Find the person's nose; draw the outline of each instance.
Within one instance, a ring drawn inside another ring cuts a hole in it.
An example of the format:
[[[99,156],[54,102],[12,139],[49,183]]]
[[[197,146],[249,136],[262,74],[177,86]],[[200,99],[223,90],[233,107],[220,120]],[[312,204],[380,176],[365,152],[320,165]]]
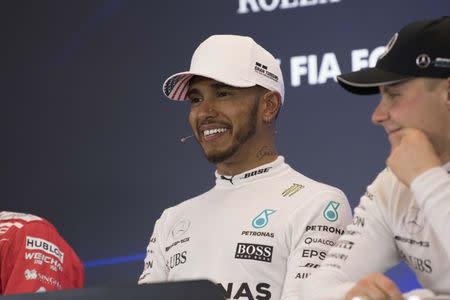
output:
[[[217,112],[216,106],[213,100],[211,99],[205,98],[200,104],[198,108],[198,116],[202,121],[202,119],[206,119],[216,117],[218,113]]]
[[[389,109],[385,96],[381,95],[381,98],[377,106],[373,112],[371,118],[372,123],[376,125],[380,125],[389,118]]]

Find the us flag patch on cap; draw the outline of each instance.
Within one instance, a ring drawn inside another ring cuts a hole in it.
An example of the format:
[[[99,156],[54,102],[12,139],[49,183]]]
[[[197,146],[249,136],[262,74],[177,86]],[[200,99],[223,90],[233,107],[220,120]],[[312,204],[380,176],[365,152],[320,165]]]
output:
[[[166,96],[174,100],[176,100],[181,101],[186,100],[189,84],[189,82],[192,77],[192,75],[179,75],[168,79],[165,83],[164,85],[164,89],[163,89]]]

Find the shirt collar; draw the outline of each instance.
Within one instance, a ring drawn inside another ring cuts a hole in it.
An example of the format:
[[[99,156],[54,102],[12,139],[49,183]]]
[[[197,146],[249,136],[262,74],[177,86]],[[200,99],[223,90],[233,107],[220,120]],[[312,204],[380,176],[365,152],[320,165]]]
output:
[[[249,183],[260,179],[269,177],[282,171],[289,166],[284,162],[284,156],[278,156],[276,160],[270,163],[259,166],[257,168],[251,169],[236,175],[232,176],[228,176],[222,175],[215,171],[216,181],[216,185],[220,186],[229,187],[234,187]]]

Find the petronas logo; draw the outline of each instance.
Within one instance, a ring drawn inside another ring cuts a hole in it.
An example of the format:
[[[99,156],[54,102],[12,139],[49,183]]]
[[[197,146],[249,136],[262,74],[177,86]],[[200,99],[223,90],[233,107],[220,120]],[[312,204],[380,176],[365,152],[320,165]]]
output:
[[[330,201],[324,210],[323,213],[324,218],[329,221],[332,222],[336,221],[338,218],[338,212],[337,210],[340,205],[340,203],[334,201]]]
[[[259,229],[265,227],[268,223],[268,216],[276,212],[276,210],[269,209],[265,209],[253,219],[252,224],[253,227],[257,229]]]

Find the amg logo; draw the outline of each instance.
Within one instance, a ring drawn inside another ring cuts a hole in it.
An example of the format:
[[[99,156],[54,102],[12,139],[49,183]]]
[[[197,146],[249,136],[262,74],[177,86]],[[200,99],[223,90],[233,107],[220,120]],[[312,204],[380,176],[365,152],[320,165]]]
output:
[[[396,235],[395,238],[395,240],[402,242],[408,243],[412,245],[416,245],[424,247],[430,247],[430,243],[426,241],[418,241],[411,239],[403,237]]]
[[[235,258],[242,259],[248,259],[267,262],[271,262],[273,249],[273,246],[255,244],[239,243],[238,242],[236,249]]]
[[[239,7],[237,11],[238,14],[246,14],[250,12],[256,13],[257,12],[264,11],[268,12],[273,11],[276,9],[291,9],[299,7],[303,7],[314,6],[324,4],[328,4],[340,2],[342,0],[270,0],[239,0]]]

